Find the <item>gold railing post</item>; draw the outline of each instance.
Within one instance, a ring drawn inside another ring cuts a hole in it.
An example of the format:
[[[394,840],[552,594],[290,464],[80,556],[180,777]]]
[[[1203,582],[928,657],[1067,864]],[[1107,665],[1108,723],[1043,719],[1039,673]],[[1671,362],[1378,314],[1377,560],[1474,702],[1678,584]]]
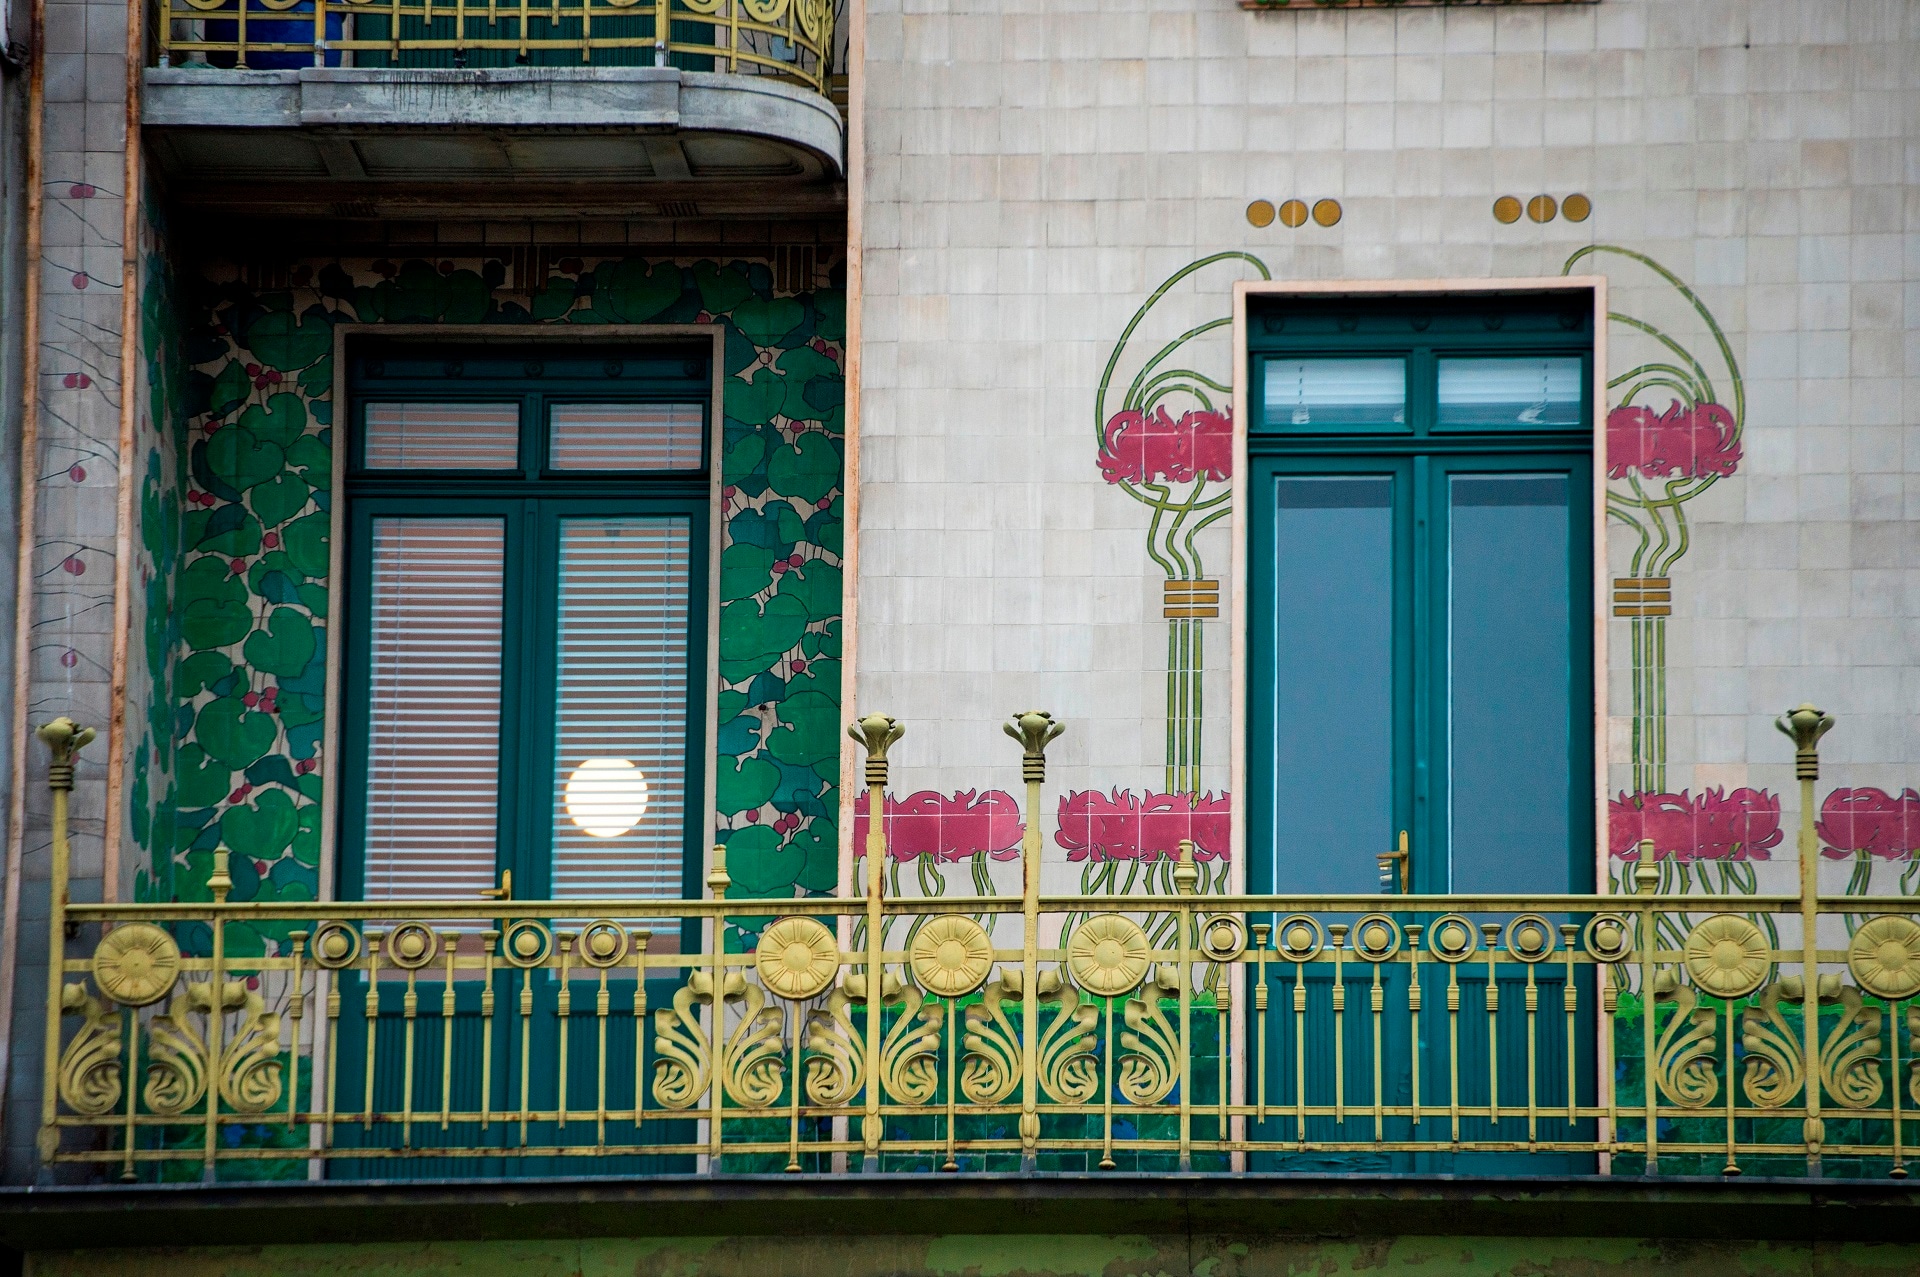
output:
[[[1778,729],[1793,740],[1801,806],[1798,842],[1804,995],[1802,1006],[1805,1060],[1805,1116],[1803,1126],[1808,1176],[1820,1177],[1824,1124],[1821,1114],[1820,1071],[1818,912],[1818,841],[1815,824],[1815,785],[1819,772],[1818,743],[1836,720],[1810,703],[1803,703],[1775,722]]]
[[[882,911],[886,838],[884,826],[885,794],[888,778],[887,750],[903,736],[906,728],[890,716],[873,713],[848,726],[848,735],[867,749],[865,777],[869,793],[869,817],[867,839],[866,937],[868,954],[866,981],[865,1105],[862,1122],[863,1171],[877,1174],[883,1125],[880,1113],[880,1064],[882,1029],[883,978]]]
[[[48,933],[48,972],[42,1092],[42,1121],[38,1141],[42,1178],[50,1177],[52,1159],[58,1150],[60,1138],[57,1124],[64,978],[66,911],[69,901],[70,846],[68,825],[69,799],[73,786],[75,759],[78,751],[97,737],[96,729],[80,727],[64,715],[38,728],[35,735],[48,746],[51,755],[47,782],[51,798],[51,852]]]
[[[1658,1161],[1656,1051],[1656,914],[1651,899],[1659,884],[1660,875],[1655,859],[1656,849],[1652,839],[1643,839],[1638,845],[1638,856],[1631,876],[1636,894],[1648,899],[1639,912],[1641,951],[1641,988],[1642,1008],[1644,1115],[1646,1129],[1644,1145],[1645,1167],[1647,1175],[1657,1174]]]
[[[1019,1126],[1022,1143],[1022,1173],[1036,1171],[1040,1123],[1038,1112],[1039,889],[1042,848],[1041,819],[1041,792],[1045,779],[1045,748],[1066,730],[1044,711],[1025,711],[1003,725],[1004,732],[1023,746],[1023,776],[1027,791],[1022,852],[1023,884],[1022,1034],[1022,1111]]]
[[[1179,1090],[1179,1168],[1184,1173],[1192,1170],[1192,1109],[1191,1042],[1193,897],[1197,887],[1198,871],[1194,858],[1195,844],[1188,838],[1178,843],[1177,861],[1173,871],[1174,884],[1182,902],[1178,908],[1179,944]]]

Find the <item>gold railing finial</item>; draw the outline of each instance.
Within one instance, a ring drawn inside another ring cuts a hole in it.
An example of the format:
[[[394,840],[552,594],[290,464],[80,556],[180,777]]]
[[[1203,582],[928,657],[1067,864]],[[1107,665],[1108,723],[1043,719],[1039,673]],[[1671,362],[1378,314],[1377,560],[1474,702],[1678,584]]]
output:
[[[1660,873],[1656,860],[1656,848],[1652,839],[1641,839],[1637,846],[1638,856],[1632,870],[1632,881],[1635,894],[1652,894],[1658,888]]]
[[[78,726],[71,718],[63,715],[39,727],[35,733],[49,748],[51,755],[48,777],[49,789],[69,791],[73,788],[75,757],[80,749],[93,741],[98,734],[95,728]]]
[[[1023,776],[1028,783],[1045,783],[1045,748],[1065,731],[1064,724],[1056,723],[1047,711],[1029,710],[1016,715],[1002,727],[1008,736],[1020,742],[1023,748]]]
[[[905,735],[905,727],[891,716],[882,714],[869,714],[849,725],[848,735],[867,749],[866,784],[884,786],[887,782],[887,756],[889,748]]]
[[[1178,859],[1173,871],[1173,877],[1178,893],[1185,895],[1190,895],[1195,893],[1199,872],[1195,863],[1195,843],[1190,839],[1181,839],[1178,845]]]
[[[213,863],[212,872],[208,880],[208,886],[215,903],[225,903],[233,885],[230,873],[230,851],[225,845],[217,845],[213,853]]]
[[[1806,701],[1776,721],[1777,729],[1794,740],[1796,751],[1796,777],[1801,780],[1813,780],[1818,778],[1818,742],[1836,724],[1833,716]]]
[[[707,884],[715,898],[723,898],[732,881],[726,867],[725,852],[724,845],[716,844],[712,846],[710,870],[707,879]]]

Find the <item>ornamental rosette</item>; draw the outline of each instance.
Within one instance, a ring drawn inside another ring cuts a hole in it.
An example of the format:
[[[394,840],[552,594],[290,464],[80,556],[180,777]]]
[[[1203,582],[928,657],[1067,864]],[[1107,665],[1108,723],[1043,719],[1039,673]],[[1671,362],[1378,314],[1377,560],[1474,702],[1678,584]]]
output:
[[[762,933],[756,949],[755,966],[763,985],[777,996],[792,1001],[800,1001],[815,997],[830,985],[841,967],[838,941],[827,927],[815,919],[803,917],[785,917],[777,920]]]
[[[1695,986],[1712,996],[1727,999],[1745,996],[1764,982],[1772,967],[1771,947],[1757,925],[1747,919],[1732,914],[1721,914],[1705,919],[1688,934],[1683,949],[1683,961]]]
[[[1137,923],[1119,914],[1105,914],[1091,918],[1073,931],[1068,944],[1068,967],[1076,983],[1087,992],[1100,997],[1118,996],[1136,988],[1147,973],[1151,959],[1151,949],[1145,933]]]

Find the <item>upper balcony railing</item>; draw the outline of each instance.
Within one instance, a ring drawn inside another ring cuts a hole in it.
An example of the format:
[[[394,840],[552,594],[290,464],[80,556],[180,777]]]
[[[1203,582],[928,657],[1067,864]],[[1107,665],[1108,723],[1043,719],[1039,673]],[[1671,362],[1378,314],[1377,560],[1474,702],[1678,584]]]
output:
[[[827,95],[833,68],[834,0],[160,0],[157,42],[162,65],[278,70],[318,67],[421,69],[524,67],[673,67],[682,70],[777,76]]]
[[[1819,895],[1813,787],[1827,717],[1805,705],[1781,721],[1795,741],[1802,800],[1797,895],[1664,895],[1646,842],[1626,895],[1304,897],[1200,895],[1192,843],[1181,845],[1170,896],[1042,896],[1039,879],[1045,748],[1060,728],[1042,713],[1018,716],[1027,804],[1020,896],[888,897],[886,820],[868,822],[864,897],[729,901],[723,855],[714,852],[710,899],[267,903],[229,902],[226,851],[216,855],[211,904],[68,904],[66,806],[75,749],[92,736],[61,719],[40,733],[53,749],[54,859],[41,1160],[125,1179],[367,1177],[712,1171],[1463,1169],[1517,1173],[1905,1174],[1906,1125],[1920,1097],[1913,1038],[1920,1029],[1920,900]],[[859,721],[873,811],[881,811],[895,721],[878,715]]]

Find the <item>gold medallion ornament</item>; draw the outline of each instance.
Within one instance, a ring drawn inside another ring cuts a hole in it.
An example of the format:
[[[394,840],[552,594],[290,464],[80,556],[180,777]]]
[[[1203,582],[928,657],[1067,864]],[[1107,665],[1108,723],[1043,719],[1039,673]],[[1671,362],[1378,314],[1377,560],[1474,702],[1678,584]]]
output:
[[[1708,918],[1695,927],[1686,939],[1683,951],[1685,965],[1694,984],[1704,992],[1719,998],[1737,998],[1750,993],[1764,982],[1772,967],[1770,947],[1759,928],[1751,921],[1734,915],[1722,914]]]
[[[840,967],[839,947],[833,933],[819,921],[805,917],[785,917],[777,920],[763,932],[756,950],[755,965],[763,985],[777,996],[793,1001],[809,1000],[824,991],[832,982]]]
[[[553,947],[552,933],[546,925],[536,919],[519,919],[508,924],[502,933],[501,954],[510,965],[523,969],[529,969],[540,965],[551,955]]]
[[[1459,914],[1448,914],[1435,921],[1428,930],[1428,942],[1430,951],[1443,962],[1460,963],[1473,955],[1477,947],[1477,939],[1474,927],[1469,920]]]
[[[1848,964],[1856,980],[1868,993],[1890,1001],[1905,999],[1920,991],[1920,925],[1907,917],[1890,915],[1870,919],[1856,931],[1849,947]]]
[[[433,960],[437,949],[436,937],[431,929],[419,922],[408,921],[398,925],[389,933],[387,947],[389,959],[397,966],[409,970],[423,967]]]
[[[1536,963],[1550,957],[1554,949],[1552,928],[1544,918],[1537,914],[1527,913],[1512,919],[1506,928],[1505,937],[1506,948],[1511,956],[1525,963]]]
[[[349,967],[359,956],[362,945],[360,933],[350,925],[336,921],[326,921],[319,926],[312,937],[311,948],[316,964],[325,969],[334,970]]]
[[[1632,939],[1626,918],[1615,914],[1603,914],[1590,919],[1584,930],[1584,939],[1588,951],[1595,960],[1602,963],[1618,963],[1630,957],[1632,952]]]
[[[1233,915],[1221,914],[1207,919],[1201,924],[1199,948],[1203,956],[1214,963],[1228,963],[1236,961],[1246,950],[1247,944],[1245,927],[1241,919]]]
[[[97,985],[106,996],[120,1005],[133,1007],[144,1006],[158,1001],[172,989],[177,979],[181,957],[179,948],[171,935],[161,928],[150,923],[134,922],[115,927],[98,945],[92,959],[92,974]]]
[[[1368,914],[1353,925],[1353,949],[1362,958],[1371,962],[1382,962],[1391,958],[1399,949],[1402,937],[1398,924],[1385,914]]]
[[[1324,930],[1318,920],[1310,915],[1294,914],[1282,920],[1275,929],[1278,950],[1287,960],[1297,963],[1304,963],[1316,957],[1325,943]]]
[[[1118,914],[1104,914],[1092,918],[1074,931],[1068,945],[1068,966],[1076,982],[1089,993],[1104,997],[1116,996],[1135,989],[1149,969],[1151,950],[1145,934],[1138,924]]]
[[[936,995],[949,998],[962,996],[978,988],[990,972],[993,953],[990,939],[980,924],[965,916],[949,914],[934,917],[915,935],[909,950],[910,965],[915,979],[922,988]]]

